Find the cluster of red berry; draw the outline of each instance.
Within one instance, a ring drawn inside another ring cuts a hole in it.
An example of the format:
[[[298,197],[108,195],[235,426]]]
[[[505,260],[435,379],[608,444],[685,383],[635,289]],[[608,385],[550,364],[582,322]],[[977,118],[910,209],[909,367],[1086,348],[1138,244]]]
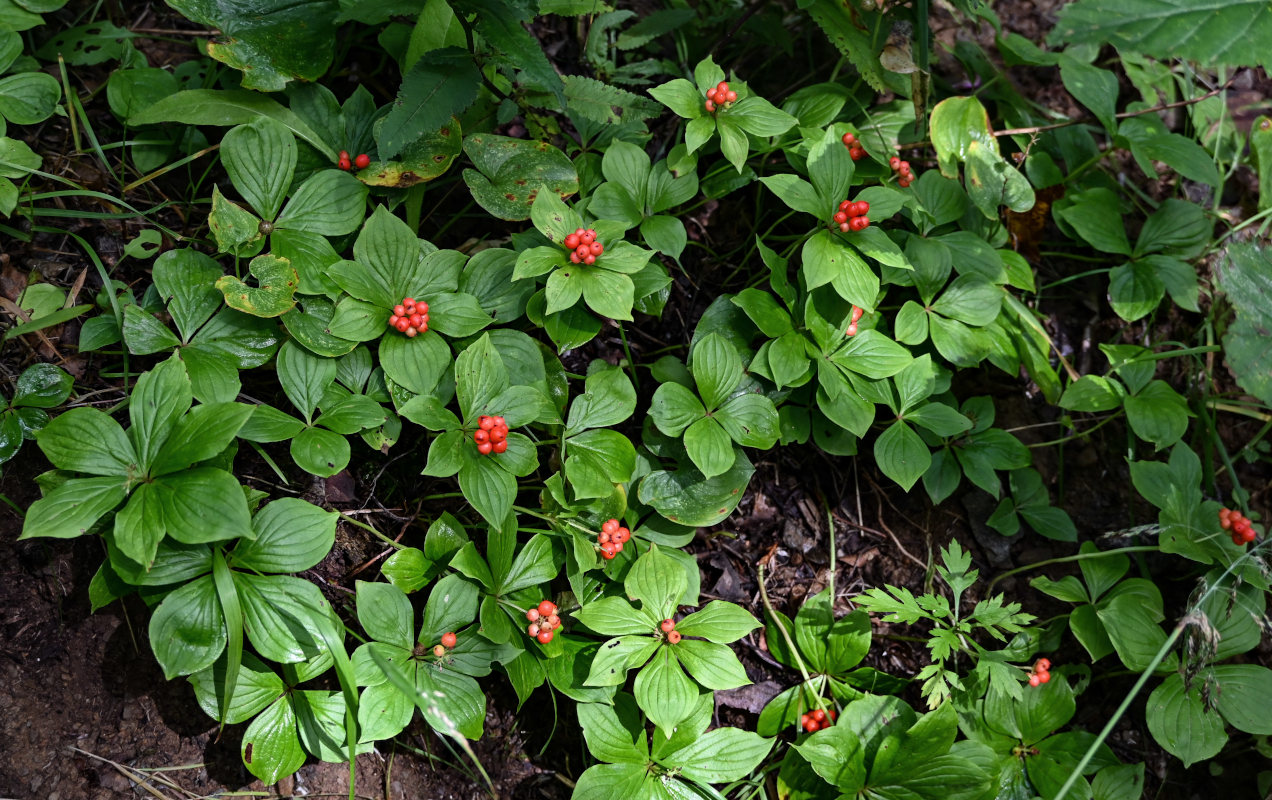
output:
[[[504,453],[507,448],[507,438],[509,430],[504,418],[500,416],[480,416],[478,424],[478,429],[474,431],[473,438],[479,453],[486,455],[492,453]]]
[[[846,336],[850,337],[854,335],[858,332],[858,323],[864,312],[862,308],[854,305],[852,308],[852,314],[850,323],[846,331]]]
[[[802,714],[800,720],[800,724],[807,732],[811,733],[832,726],[836,720],[837,714],[833,709],[827,710],[818,709],[811,712]]]
[[[597,241],[595,229],[578,228],[575,232],[566,236],[563,243],[570,252],[570,261],[575,264],[582,263],[589,265],[594,264],[597,258],[605,251],[601,242]]]
[[[618,552],[622,552],[625,543],[630,540],[631,536],[629,529],[620,525],[619,520],[612,518],[603,523],[601,531],[597,536],[598,546],[603,558],[610,560],[614,558]]]
[[[1051,663],[1049,659],[1045,658],[1041,658],[1036,661],[1032,671],[1029,674],[1028,682],[1031,687],[1036,687],[1050,681],[1050,671]]]
[[[843,135],[842,140],[844,144],[849,150],[851,158],[856,161],[866,156],[866,152],[864,148],[853,133],[848,132]]]
[[[671,644],[678,644],[682,638],[682,634],[675,629],[676,622],[672,619],[668,618],[660,622],[660,630],[666,635],[667,641]]]
[[[405,297],[402,302],[394,307],[393,312],[388,319],[388,325],[412,338],[418,334],[428,330],[429,313],[429,305],[425,302],[418,302],[410,297]]]
[[[558,615],[558,607],[549,600],[543,600],[537,607],[529,609],[526,613],[526,617],[530,622],[527,628],[527,633],[541,644],[547,644],[551,642],[554,636],[553,631],[561,626],[561,621]]]
[[[1231,537],[1234,544],[1241,546],[1253,541],[1256,537],[1251,521],[1239,511],[1225,508],[1219,511],[1220,524],[1223,529],[1231,531]]]
[[[441,643],[433,647],[433,655],[439,658],[443,657],[449,649],[453,649],[457,643],[457,637],[455,633],[451,632],[446,632],[441,638]]]
[[[853,202],[845,199],[839,205],[838,211],[833,215],[833,221],[838,224],[841,232],[858,231],[865,229],[870,223],[867,216],[869,209],[869,203],[862,201]]]
[[[899,158],[900,157],[892,156],[889,161],[891,169],[898,173],[898,185],[906,189],[914,181],[914,175],[911,170],[910,163]]]
[[[353,168],[363,169],[370,165],[370,157],[364,153],[358,155],[351,160],[348,151],[342,149],[339,154],[337,165],[340,170],[349,171]]]
[[[715,87],[707,90],[706,95],[705,109],[709,112],[714,112],[718,105],[726,105],[737,101],[738,97],[737,92],[730,89],[727,81],[722,81]]]

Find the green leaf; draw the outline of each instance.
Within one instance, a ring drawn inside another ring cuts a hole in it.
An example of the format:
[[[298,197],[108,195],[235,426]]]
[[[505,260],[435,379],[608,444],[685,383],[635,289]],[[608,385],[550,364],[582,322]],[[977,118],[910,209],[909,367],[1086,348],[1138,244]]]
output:
[[[731,106],[720,111],[717,119],[727,119],[748,133],[761,138],[776,136],[785,132],[796,125],[798,121],[794,117],[779,109],[763,98],[754,95],[740,99]]]
[[[184,471],[155,478],[149,485],[155,489],[162,504],[164,524],[170,536],[179,541],[191,544],[253,537],[247,505],[242,488],[234,476],[223,470],[210,467],[195,467]]]
[[[731,398],[715,412],[714,419],[734,441],[743,446],[769,449],[775,444],[780,434],[778,413],[771,400],[764,395],[748,392]],[[689,431],[686,431],[686,447],[688,442]]]
[[[481,83],[481,77],[470,54],[462,48],[447,47],[426,53],[414,63],[403,78],[397,96],[376,137],[380,157],[388,159],[399,155],[410,144],[429,132],[436,131],[446,125],[453,115],[461,113],[474,101]]]
[[[53,408],[65,402],[73,389],[73,380],[69,374],[55,365],[44,363],[37,363],[24,370],[17,380],[13,397],[10,404],[14,407]]]
[[[497,529],[503,527],[516,497],[517,485],[515,477],[497,464],[492,457],[481,456],[474,451],[465,450],[465,459],[458,472],[460,489],[473,507],[491,525]]]
[[[853,248],[849,247],[839,238],[825,231],[820,231],[805,243],[801,255],[805,278],[810,289],[832,282],[836,290],[846,301],[872,311],[878,295],[879,278]]]
[[[761,177],[759,181],[772,191],[792,210],[804,212],[820,219],[826,211],[821,197],[810,183],[791,173],[779,173],[775,175]]]
[[[1084,375],[1067,387],[1059,402],[1060,407],[1073,411],[1092,412],[1108,411],[1121,406],[1125,397],[1125,391],[1119,382],[1101,376]]]
[[[701,527],[713,525],[725,519],[737,506],[755,468],[743,451],[735,451],[736,455],[732,468],[724,474],[707,480],[696,470],[686,469],[654,471],[642,480],[638,495],[641,502],[651,505],[666,519],[686,526]]]
[[[1213,674],[1219,685],[1216,702],[1217,708],[1227,722],[1243,732],[1258,735],[1272,734],[1272,719],[1268,714],[1268,698],[1272,696],[1272,670],[1255,664],[1228,664],[1214,667]]]
[[[250,723],[243,735],[241,754],[245,765],[252,774],[271,785],[300,769],[307,758],[297,735],[295,713],[289,698],[285,696],[277,700]]]
[[[160,449],[151,467],[151,475],[158,476],[186,469],[194,464],[215,457],[227,448],[253,412],[253,406],[227,402],[198,405],[182,417]]]
[[[1266,335],[1272,328],[1272,252],[1253,244],[1241,243],[1228,248],[1228,259],[1217,272],[1219,285],[1236,311],[1236,319],[1223,338],[1225,360],[1241,387],[1265,403],[1272,404],[1272,375],[1265,367],[1272,355],[1272,339]]]
[[[941,172],[945,178],[958,178],[956,163],[967,159],[970,146],[978,142],[988,153],[996,156],[999,151],[986,110],[975,97],[953,97],[942,101],[933,108],[930,122],[932,143],[936,150]]]
[[[1095,0],[1081,0],[1062,9],[1057,26],[1049,36],[1049,41],[1082,44],[1112,44],[1119,49],[1159,58],[1177,58],[1215,65],[1269,64],[1267,52],[1254,44],[1272,35],[1272,23],[1263,4],[1255,0],[1239,0],[1209,5],[1200,5],[1179,0],[1134,0],[1113,7]]]
[[[816,773],[843,793],[852,796],[866,786],[867,772],[861,738],[851,727],[840,724],[816,732],[795,748],[808,762]]]
[[[727,690],[746,685],[751,682],[737,657],[730,648],[725,645],[693,639],[685,639],[678,644],[669,646],[689,674],[701,685],[711,690]]]
[[[854,15],[850,14],[839,4],[831,0],[815,0],[805,3],[806,10],[836,48],[848,58],[868,85],[877,92],[885,91],[888,84],[887,76],[879,60],[876,46],[870,35],[863,29],[861,21]]]
[[[660,762],[679,768],[682,775],[689,780],[705,783],[723,783],[742,779],[755,770],[772,749],[774,740],[761,737],[755,733],[734,728],[718,728],[702,735],[684,747],[661,756]]]
[[[642,608],[659,620],[672,617],[676,606],[686,589],[687,581],[684,570],[655,545],[651,545],[650,549],[635,562],[623,583],[629,595],[642,601]]]
[[[223,617],[211,576],[204,576],[177,589],[168,595],[154,612],[149,625],[149,636],[156,659],[169,680],[180,675],[188,675],[210,667],[225,648],[226,634]]]
[[[81,407],[72,409],[55,418],[36,435],[38,445],[50,462],[59,469],[101,476],[128,476],[138,469],[140,460],[134,451],[132,443],[119,424],[102,412],[91,408]]]
[[[903,421],[896,421],[876,440],[874,451],[876,460],[881,470],[908,492],[931,464],[931,455],[927,446],[913,429]]]
[[[678,78],[648,90],[650,95],[682,118],[691,119],[703,116],[705,112],[705,97],[690,81]]]
[[[1002,290],[980,275],[973,274],[956,277],[931,306],[931,310],[948,318],[978,327],[991,324],[997,317],[1003,300]]]
[[[52,115],[62,95],[60,83],[52,76],[42,72],[25,72],[0,78],[0,115],[16,125],[33,125],[43,121]]]
[[[1118,316],[1127,321],[1134,321],[1152,312],[1160,303],[1165,291],[1165,287],[1148,262],[1134,261],[1110,270],[1109,301],[1113,309]]]
[[[282,123],[334,163],[337,154],[328,143],[295,113],[264,94],[244,89],[225,90],[207,89],[196,89],[174,93],[128,119],[128,124],[133,127],[164,122],[176,122],[192,125],[230,126],[248,123],[260,116],[268,116]]]
[[[121,552],[148,570],[154,560],[157,547],[166,533],[159,490],[152,484],[144,484],[134,491],[125,507],[114,518],[114,541]]]
[[[645,764],[625,763],[597,764],[587,769],[579,778],[572,794],[574,800],[644,800],[651,796],[651,789],[646,785],[650,782]]]
[[[666,382],[661,384],[655,392],[650,405],[650,417],[659,430],[670,436],[679,436],[687,427],[705,417],[706,411],[697,397],[691,391],[677,383]]]
[[[684,432],[684,445],[690,459],[706,478],[712,478],[727,472],[733,464],[735,459],[734,448],[729,434],[717,419],[707,417],[692,423]]]
[[[228,710],[223,715],[222,710],[226,708],[225,688],[226,664],[225,659],[220,659],[211,667],[189,676],[189,680],[193,687],[200,707],[213,718],[228,724],[237,724],[245,721],[263,709],[285,692],[281,678],[250,653],[245,653],[233,695],[228,704]]]
[[[670,647],[661,647],[647,666],[638,673],[634,682],[634,691],[637,702],[652,722],[664,730],[671,730],[691,713],[693,704],[699,694],[698,688],[685,674],[678,662],[672,655]]]
[[[586,431],[566,440],[564,468],[567,479],[580,499],[607,497],[612,493],[616,484],[625,483],[631,479],[636,463],[636,451],[630,441],[617,431],[602,429]]]
[[[249,6],[230,0],[174,0],[172,6],[189,20],[220,30],[224,35],[207,43],[207,55],[243,72],[242,84],[246,88],[266,92],[281,91],[290,80],[315,81],[326,72],[336,48],[334,19],[339,7],[335,0],[309,0],[299,3],[282,0],[253,0]]]
[[[594,79],[579,75],[562,76],[565,94],[569,109],[590,120],[604,124],[616,124],[630,120],[637,121],[657,116],[660,111],[659,107],[648,99]]]
[[[546,143],[533,142],[488,134],[473,134],[464,139],[464,150],[477,168],[464,171],[463,177],[478,204],[497,217],[514,221],[529,218],[531,205],[540,191],[550,191],[564,198],[578,191],[578,177],[572,162],[559,150]]]
[[[140,377],[137,382],[129,407],[131,426],[129,434],[143,469],[149,470],[159,452],[185,412],[190,408],[192,401],[191,385],[183,363],[177,358],[171,357]]]
[[[282,573],[301,572],[318,564],[330,551],[334,543],[338,513],[324,510],[297,498],[280,498],[269,503],[258,512],[252,523],[256,538],[239,540],[232,552],[232,565],[263,572]]]
[[[717,333],[711,333],[697,342],[693,350],[691,367],[698,390],[707,409],[712,410],[720,406],[741,380],[742,367],[741,360],[735,348],[722,336]]]
[[[649,756],[647,739],[639,717],[639,713],[630,696],[625,694],[617,696],[613,706],[600,703],[580,703],[576,709],[588,749],[595,759],[606,762],[625,762],[644,766]]]
[[[268,117],[260,117],[247,124],[236,126],[226,134],[222,142],[221,156],[231,180],[247,202],[266,220],[275,220],[290,183],[297,159],[297,148],[293,134],[280,122]]]
[[[1154,444],[1159,451],[1179,441],[1187,430],[1188,420],[1191,415],[1186,400],[1164,381],[1154,380],[1136,394],[1125,398],[1124,404],[1128,422],[1137,436]]]
[[[83,535],[102,517],[123,502],[126,496],[125,480],[118,476],[68,480],[30,505],[24,517],[20,539],[39,537],[62,538],[73,538]]]
[[[299,276],[288,260],[270,255],[264,255],[253,258],[248,267],[258,285],[252,288],[236,277],[227,275],[217,280],[216,287],[223,293],[227,305],[237,310],[259,317],[275,317],[284,314],[295,305],[294,296],[299,284]]]
[[[1207,709],[1201,695],[1201,681],[1196,681],[1186,689],[1179,673],[1171,673],[1149,696],[1146,709],[1146,723],[1155,740],[1166,750],[1181,760],[1185,767],[1209,759],[1218,754],[1228,739],[1222,718],[1216,713]]]
[[[1096,612],[1121,660],[1131,670],[1143,670],[1148,666],[1166,640],[1166,635],[1159,625],[1164,617],[1160,592],[1151,582],[1144,579],[1126,579],[1097,603]]]
[[[349,173],[333,170],[322,170],[315,173],[299,186],[275,223],[277,228],[334,236],[349,234],[363,224],[367,188]]]
[[[168,303],[168,310],[184,340],[188,342],[221,306],[222,298],[213,285],[222,275],[222,268],[210,257],[194,249],[168,250],[155,260],[152,270],[154,285]]]
[[[346,438],[340,434],[317,427],[307,427],[292,439],[289,451],[296,464],[311,474],[321,477],[329,477],[343,470],[348,464],[351,455],[350,446]]]
[[[498,587],[501,593],[507,594],[536,586],[546,585],[559,573],[559,566],[554,556],[551,538],[543,534],[536,534],[526,544],[517,555],[507,573],[500,582]]]
[[[326,622],[320,615],[327,604],[317,586],[305,580],[281,575],[260,576],[236,571],[232,574],[245,614],[245,629],[255,650],[264,657],[280,663],[296,663],[314,658],[325,649],[318,628]]]
[[[1117,77],[1110,71],[1101,69],[1072,57],[1066,53],[1060,57],[1060,75],[1066,90],[1093,113],[1108,132],[1116,131],[1117,127],[1115,116],[1119,88]]]
[[[1035,194],[1029,182],[1021,172],[1006,160],[996,154],[997,147],[990,149],[977,140],[967,145],[965,176],[969,198],[988,218],[997,219],[999,206],[1005,206],[1012,211],[1022,213],[1029,211],[1035,204]]]

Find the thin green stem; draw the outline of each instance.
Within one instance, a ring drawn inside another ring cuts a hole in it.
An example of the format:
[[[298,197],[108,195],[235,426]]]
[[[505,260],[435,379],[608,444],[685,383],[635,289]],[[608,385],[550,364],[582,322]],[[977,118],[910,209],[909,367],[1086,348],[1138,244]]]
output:
[[[991,580],[986,589],[986,595],[992,594],[993,587],[1000,581],[1019,573],[1058,563],[1066,563],[1106,557],[1120,554],[1140,552],[1156,552],[1160,550],[1157,545],[1149,546],[1132,546],[1110,550],[1091,553],[1085,553],[1049,559],[1022,566],[1000,574]]]
[[[396,549],[404,549],[406,546],[396,541],[382,533],[372,526],[362,522],[348,515],[338,511],[340,518],[346,522],[370,532],[390,546]]]

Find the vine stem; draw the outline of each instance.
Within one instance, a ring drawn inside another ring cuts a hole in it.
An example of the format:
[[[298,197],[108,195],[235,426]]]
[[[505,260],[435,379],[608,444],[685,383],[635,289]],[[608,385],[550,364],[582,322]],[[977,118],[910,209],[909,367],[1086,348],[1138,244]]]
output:
[[[337,511],[341,519],[348,523],[365,530],[373,534],[392,547],[399,550],[404,549],[405,545],[389,537],[370,525],[362,522],[342,512]]]
[[[1143,545],[1141,546],[1132,546],[1110,550],[1091,553],[1085,553],[1049,559],[1016,568],[1000,574],[990,581],[986,589],[986,595],[991,593],[994,586],[1000,581],[1019,573],[1054,564],[1072,562],[1105,557],[1119,554],[1139,552],[1156,552],[1161,549],[1155,545]]]

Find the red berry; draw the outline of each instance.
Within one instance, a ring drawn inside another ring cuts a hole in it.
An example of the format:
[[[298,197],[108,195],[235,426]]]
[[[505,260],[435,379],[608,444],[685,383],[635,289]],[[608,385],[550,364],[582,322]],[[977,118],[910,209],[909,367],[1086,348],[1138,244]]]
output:
[[[560,627],[561,621],[559,616],[555,613],[549,616],[548,621],[549,626],[554,629]]]
[[[490,431],[495,425],[494,417],[484,415],[479,417],[478,426],[483,430]]]
[[[611,542],[606,542],[599,546],[602,555],[606,560],[610,560],[614,558],[616,554],[615,545]]]
[[[507,428],[496,427],[489,432],[489,440],[493,443],[497,443],[505,441],[507,437]]]
[[[736,102],[738,98],[737,92],[733,90],[729,90],[726,95],[726,102],[731,103]]]
[[[866,151],[861,146],[855,146],[850,149],[850,156],[855,161],[865,157]]]
[[[618,530],[620,526],[619,520],[615,518],[611,518],[602,524],[601,529],[605,532],[611,534]]]
[[[835,223],[840,224],[844,223],[848,220],[849,216],[845,211],[839,211],[834,214],[833,219]]]
[[[631,536],[629,529],[625,527],[619,527],[615,533],[615,540],[621,543],[625,543],[630,540]]]
[[[494,415],[492,419],[495,426],[507,428],[506,421],[504,417],[499,415]]]
[[[820,727],[818,723],[810,719],[802,724],[804,728],[807,732],[814,732],[820,729]]]
[[[457,637],[455,633],[451,632],[446,632],[441,638],[442,645],[447,648],[455,648],[457,641]]]
[[[578,247],[579,243],[579,235],[573,233],[566,236],[563,243],[566,248],[572,250]]]
[[[577,264],[581,263],[582,261],[577,252],[571,251],[569,254],[569,259],[572,263]]]
[[[399,318],[395,325],[396,329],[401,332],[405,333],[410,326],[409,324],[409,320],[403,318]]]
[[[390,327],[395,327],[400,318],[398,315],[391,315],[388,319],[388,323]]]
[[[589,254],[582,260],[585,265],[594,265],[596,261],[596,256]]]
[[[413,298],[409,297],[405,297],[403,300],[403,304],[407,306],[411,306],[416,304],[416,302]]]
[[[340,150],[338,156],[341,159],[349,159],[349,152],[346,150]]]
[[[846,199],[839,204],[838,209],[839,211],[848,212],[852,205],[852,202]]]
[[[621,541],[613,541],[614,548],[616,553],[622,552],[624,548],[624,543]]]
[[[603,531],[597,535],[597,540],[599,544],[603,544],[607,543],[611,541],[611,534],[610,534]]]
[[[1028,682],[1031,687],[1036,687],[1040,685],[1041,681],[1039,674],[1029,674]]]
[[[717,94],[723,93],[727,94],[729,91],[729,86],[727,81],[721,81],[716,87]]]
[[[446,655],[446,648],[439,644],[434,647],[432,651],[434,656],[440,658]]]
[[[414,338],[419,333],[419,329],[413,326],[409,326],[406,330],[405,333],[408,338]]]
[[[846,330],[846,336],[850,337],[855,335],[858,331],[858,327],[857,323],[851,323]]]
[[[1040,671],[1036,674],[1039,682],[1044,684],[1050,681],[1050,673],[1047,671]]]
[[[828,709],[827,712],[830,722],[832,723],[836,720],[837,716],[837,712],[833,709]]]
[[[863,216],[867,214],[869,210],[869,203],[864,201],[858,201],[853,204],[851,214],[853,216]]]
[[[558,608],[554,602],[545,599],[540,602],[537,608],[541,616],[548,617],[558,612]]]
[[[902,188],[908,188],[912,181],[904,178],[898,181],[898,185]]]
[[[482,442],[477,444],[477,449],[479,453],[483,455],[487,455],[491,453],[494,446],[488,441],[486,442]]]
[[[539,624],[533,623],[527,626],[527,631],[528,635],[532,637],[536,637],[542,628]]]
[[[811,718],[810,714],[805,713],[800,716],[800,722],[801,726],[807,723]]]
[[[668,633],[675,629],[675,624],[674,620],[668,618],[661,621],[660,624],[660,628],[664,633]]]
[[[1051,662],[1049,659],[1044,657],[1037,660],[1035,665],[1035,669],[1041,671],[1048,671],[1051,667]]]
[[[894,156],[889,159],[889,164],[891,169],[895,171],[900,170],[901,160],[899,157]]]
[[[811,718],[817,722],[823,722],[826,718],[826,713],[821,709],[817,709],[811,712]]]
[[[358,155],[354,161],[355,164],[358,169],[364,169],[370,165],[370,157],[364,153]]]
[[[417,313],[410,315],[409,320],[411,325],[418,328],[422,327],[425,320],[423,315]]]
[[[848,225],[853,232],[864,230],[869,224],[869,219],[863,216],[858,216],[849,220]]]
[[[537,607],[527,610],[526,614],[526,618],[532,622],[539,620],[541,616],[539,611]]]
[[[541,630],[537,636],[537,641],[542,644],[547,644],[551,642],[554,636],[553,632],[550,630]]]
[[[596,241],[596,231],[593,229],[587,229],[580,238],[580,244],[586,245],[590,245]]]
[[[850,148],[855,145],[857,140],[855,135],[850,132],[846,132],[842,137],[843,143]]]
[[[492,443],[492,448],[494,453],[499,454],[506,452],[509,444],[505,441],[501,441]]]
[[[715,101],[717,98],[718,91],[714,86],[706,91],[706,97],[708,100]]]
[[[860,307],[854,305],[851,317],[851,323],[857,323],[860,319],[864,313],[864,309]]]
[[[677,644],[681,641],[682,637],[681,632],[673,630],[667,634],[667,639],[670,644]]]
[[[706,112],[714,112],[716,109],[716,104],[711,100],[707,100],[704,105]]]
[[[393,312],[397,317],[406,316],[407,312],[403,304],[399,304],[394,307]]]
[[[589,246],[590,254],[594,256],[599,256],[605,251],[602,243],[598,241],[594,241]]]
[[[350,171],[352,164],[348,158],[341,158],[337,163],[338,168],[343,171]]]
[[[839,224],[840,231],[845,233],[850,230],[850,226],[849,222],[845,221],[845,222]]]
[[[479,444],[491,441],[490,440],[490,432],[479,429],[474,432],[473,437],[474,441]]]

